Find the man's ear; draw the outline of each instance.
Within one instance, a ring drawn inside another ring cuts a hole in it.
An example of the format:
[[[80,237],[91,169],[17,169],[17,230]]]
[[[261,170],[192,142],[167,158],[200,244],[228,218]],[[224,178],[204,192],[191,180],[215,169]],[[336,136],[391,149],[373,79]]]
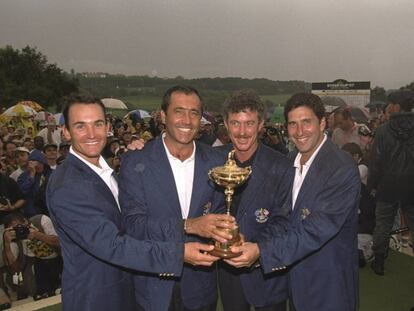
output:
[[[164,125],[166,122],[165,123],[166,120],[166,114],[162,109],[160,112],[161,120],[161,121]]]
[[[71,141],[71,137],[70,132],[66,126],[65,124],[63,127],[63,135],[66,141]],[[109,124],[108,125],[109,127]]]

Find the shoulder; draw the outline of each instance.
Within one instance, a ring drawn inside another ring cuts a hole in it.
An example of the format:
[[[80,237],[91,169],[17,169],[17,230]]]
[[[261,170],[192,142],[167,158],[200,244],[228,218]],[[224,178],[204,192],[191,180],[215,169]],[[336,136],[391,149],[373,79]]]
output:
[[[90,168],[72,155],[68,155],[67,159],[60,165],[54,170],[49,179],[48,186],[49,190],[54,190],[59,188],[63,188],[69,190],[75,188],[83,187],[90,182],[90,177],[93,172],[91,168]]]

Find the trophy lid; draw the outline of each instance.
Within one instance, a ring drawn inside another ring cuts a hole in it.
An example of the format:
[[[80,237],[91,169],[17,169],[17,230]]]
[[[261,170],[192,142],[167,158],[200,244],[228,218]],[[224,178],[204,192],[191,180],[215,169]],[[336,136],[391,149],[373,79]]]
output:
[[[226,162],[223,166],[216,167],[209,171],[209,175],[217,184],[222,185],[227,185],[232,184],[236,186],[242,184],[250,175],[252,170],[250,166],[244,168],[237,166],[237,165],[234,159],[234,150],[228,153],[228,158]]]

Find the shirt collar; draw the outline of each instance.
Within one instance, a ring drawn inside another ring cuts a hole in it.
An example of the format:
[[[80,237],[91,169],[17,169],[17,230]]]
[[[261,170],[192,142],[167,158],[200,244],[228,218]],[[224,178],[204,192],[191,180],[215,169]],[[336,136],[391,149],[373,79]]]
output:
[[[163,133],[162,136],[162,141],[167,154],[167,157],[171,160],[182,162],[183,164],[192,161],[194,161],[195,157],[196,145],[193,139],[193,151],[190,157],[183,161],[182,161],[171,154],[166,145],[164,140],[166,135],[166,133]]]
[[[99,167],[91,163],[80,156],[73,148],[73,146],[71,146],[69,150],[69,152],[80,160],[84,163],[99,175],[106,174],[104,173],[108,173],[112,174],[113,170],[108,164],[102,156],[99,157],[99,165],[102,167]]]
[[[302,165],[309,168],[314,159],[323,145],[327,139],[327,135],[325,133],[322,141],[318,147],[305,164]],[[299,151],[294,162],[294,167],[300,169],[301,167],[300,161],[302,156],[302,155]]]

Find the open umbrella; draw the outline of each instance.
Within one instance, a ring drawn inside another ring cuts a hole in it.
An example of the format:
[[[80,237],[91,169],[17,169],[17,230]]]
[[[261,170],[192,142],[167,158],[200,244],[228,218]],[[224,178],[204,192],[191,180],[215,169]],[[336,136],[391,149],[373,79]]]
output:
[[[102,101],[102,102],[106,108],[112,109],[116,109],[127,110],[128,108],[121,100],[112,98],[105,98],[100,100]]]
[[[140,120],[147,118],[151,118],[151,116],[147,111],[139,109],[138,109],[128,112],[124,117],[124,119],[129,118],[133,119],[131,118],[142,119]]]
[[[34,101],[21,101],[16,104],[21,104],[29,107],[37,111],[38,112],[44,110],[44,109],[41,105]]]
[[[380,108],[387,104],[386,103],[382,101],[372,101],[365,105],[366,108]]]
[[[349,106],[345,108],[350,112],[350,113],[355,122],[362,124],[362,123],[367,124],[370,118],[370,116],[369,112],[367,108],[359,107],[353,107]],[[340,108],[338,108],[333,111],[334,112]]]
[[[321,96],[321,99],[324,105],[327,106],[344,107],[347,105],[345,101],[341,98],[336,96]]]
[[[9,108],[4,112],[3,112],[2,116],[7,117],[20,117],[25,118],[29,117],[34,116],[37,114],[36,110],[28,106],[20,104],[17,104]]]

